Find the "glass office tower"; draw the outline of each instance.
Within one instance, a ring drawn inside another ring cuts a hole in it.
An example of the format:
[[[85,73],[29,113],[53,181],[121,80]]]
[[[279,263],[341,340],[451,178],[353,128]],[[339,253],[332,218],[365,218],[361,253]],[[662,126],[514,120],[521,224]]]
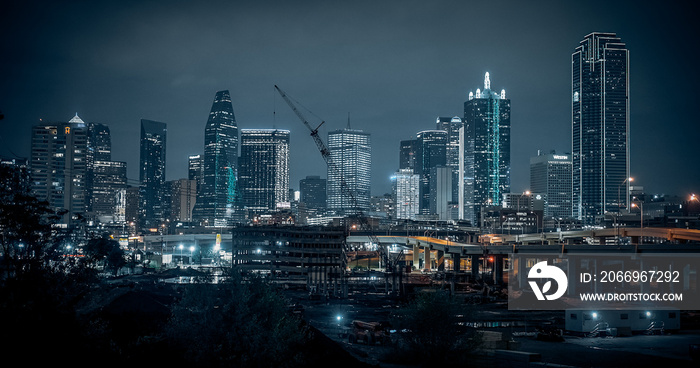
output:
[[[613,33],[591,33],[582,40],[572,55],[572,115],[573,215],[585,225],[596,225],[606,212],[616,212],[628,208],[629,176],[629,52],[623,42]]]

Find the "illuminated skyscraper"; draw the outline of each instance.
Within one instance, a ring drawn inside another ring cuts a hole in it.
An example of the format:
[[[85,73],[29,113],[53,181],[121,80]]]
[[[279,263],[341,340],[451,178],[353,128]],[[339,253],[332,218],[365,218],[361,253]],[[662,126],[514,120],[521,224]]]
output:
[[[420,214],[424,215],[435,214],[434,208],[431,212],[431,191],[434,197],[435,193],[431,185],[431,179],[434,174],[437,167],[446,166],[446,157],[448,137],[447,132],[443,130],[427,130],[417,133],[416,146],[415,167],[414,172],[420,176]]]
[[[239,136],[229,91],[224,90],[216,93],[205,129],[205,141],[203,163],[203,177],[201,189],[197,189],[198,195],[195,206],[193,217],[209,226],[225,226],[231,223],[233,214],[236,208],[238,171],[237,167]]]
[[[613,33],[591,33],[582,40],[572,55],[572,149],[573,171],[573,215],[587,225],[595,225],[606,212],[617,212],[621,208],[628,208],[629,178],[630,174],[629,157],[629,52],[620,38]]]
[[[457,205],[459,196],[459,186],[457,185],[459,176],[459,132],[463,124],[462,118],[456,116],[452,117],[438,117],[436,123],[436,130],[443,130],[447,132],[446,152],[446,161],[445,165],[450,169],[451,174],[452,198],[448,201],[450,201]]]
[[[337,169],[328,168],[327,175],[327,208],[346,215],[351,214],[356,214],[358,209],[366,214],[369,210],[370,206],[371,174],[371,151],[370,134],[360,130],[350,129],[335,130],[328,133],[328,148],[332,159]],[[354,208],[355,204],[343,188],[343,180],[348,190],[354,197],[358,208]]]
[[[399,170],[406,169],[415,170],[415,159],[417,143],[418,142],[415,138],[410,140],[402,140],[400,143]]]
[[[33,194],[40,200],[47,201],[52,209],[69,211],[62,217],[62,223],[70,224],[77,214],[84,214],[87,209],[87,190],[86,185],[87,163],[86,155],[87,149],[87,126],[77,114],[67,123],[35,125],[32,130],[31,158],[30,165]]]
[[[251,214],[261,213],[290,208],[289,189],[290,178],[289,173],[289,144],[290,134],[289,130],[267,129],[241,129],[241,156],[239,162],[239,179],[242,203]]]
[[[461,157],[460,161],[461,189],[460,209],[463,209],[464,218],[476,224],[480,218],[482,206],[496,205],[501,202],[502,194],[510,192],[510,100],[505,98],[505,89],[498,93],[491,90],[489,73],[485,73],[484,90],[477,89],[476,93],[470,92],[468,99],[464,104],[464,127],[460,135]]]
[[[196,180],[197,191],[199,191],[203,185],[203,168],[204,168],[202,155],[188,155],[188,180]]]
[[[167,126],[165,123],[142,119],[141,124],[140,165],[140,203],[139,207],[141,226],[155,228],[165,219],[165,203],[164,198],[165,192],[166,150],[166,144]]]
[[[572,197],[571,193],[572,167],[571,155],[565,154],[557,154],[553,152],[550,154],[540,154],[538,151],[538,156],[531,157],[530,162],[530,189],[532,193],[541,193],[546,195],[546,203],[544,207],[544,216],[556,218],[570,218],[572,215]]]
[[[407,219],[414,220],[419,213],[420,175],[414,174],[412,169],[401,169],[392,177],[393,185],[393,193],[395,200],[395,219]]]

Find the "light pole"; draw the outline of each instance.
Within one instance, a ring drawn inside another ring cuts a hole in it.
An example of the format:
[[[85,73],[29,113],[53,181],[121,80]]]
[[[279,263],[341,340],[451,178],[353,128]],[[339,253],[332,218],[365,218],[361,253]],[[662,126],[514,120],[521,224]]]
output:
[[[182,263],[182,252],[184,247],[183,244],[179,244],[178,249],[179,247],[181,255],[180,259],[180,263]]]
[[[189,251],[190,249],[190,256],[189,263],[192,264],[193,264],[193,259],[192,261],[193,256],[193,252],[195,248],[194,246],[190,246]]]
[[[634,179],[631,177],[627,177],[618,187],[618,209],[617,214],[615,217],[616,237],[616,241],[619,246],[619,232],[618,219],[621,213],[621,198],[620,194],[622,186],[629,181],[631,183]],[[629,196],[629,192],[628,191],[626,194],[626,200]]]
[[[638,242],[640,245],[643,239],[643,201],[638,199],[640,211],[640,238]],[[631,207],[633,207],[637,206],[637,205],[634,200],[638,198],[634,197],[633,197],[631,205]],[[635,253],[637,252],[637,248],[635,248]]]

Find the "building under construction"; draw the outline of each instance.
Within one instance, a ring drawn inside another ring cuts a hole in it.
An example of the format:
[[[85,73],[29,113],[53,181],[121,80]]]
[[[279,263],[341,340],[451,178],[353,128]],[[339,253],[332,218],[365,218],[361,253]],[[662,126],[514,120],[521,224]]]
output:
[[[232,265],[242,272],[262,274],[290,286],[306,287],[312,294],[342,296],[347,295],[347,285],[343,276],[346,266],[345,240],[346,235],[343,228],[285,226],[243,226],[232,228]]]

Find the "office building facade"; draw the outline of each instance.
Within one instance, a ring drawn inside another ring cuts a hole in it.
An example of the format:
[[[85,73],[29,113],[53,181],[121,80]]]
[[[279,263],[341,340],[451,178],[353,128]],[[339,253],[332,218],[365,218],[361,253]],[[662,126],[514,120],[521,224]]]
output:
[[[459,132],[463,125],[462,119],[457,116],[452,117],[438,117],[436,123],[436,130],[443,130],[447,132],[446,152],[446,161],[445,165],[450,168],[452,179],[452,197],[450,201],[457,205],[459,198],[459,188],[457,184],[459,177]]]
[[[621,209],[629,209],[629,180],[630,173],[629,156],[629,53],[625,45],[615,33],[591,33],[582,40],[572,55],[572,116],[573,214],[585,225],[595,225],[600,221],[606,212],[617,212]]]
[[[413,173],[413,169],[400,169],[392,178],[392,187],[395,200],[395,218],[399,220],[415,220],[420,211],[420,176]]]
[[[289,150],[290,134],[289,130],[267,129],[241,129],[241,155],[239,161],[239,179],[241,195],[241,202],[250,215],[286,209],[290,209],[289,186],[290,181],[289,168]]]
[[[544,216],[548,218],[553,218],[560,219],[572,217],[572,164],[571,155],[567,154],[557,154],[553,152],[548,154],[542,154],[538,152],[538,156],[531,157],[530,162],[530,188],[533,193],[541,193],[545,195],[546,201],[544,208]]]
[[[431,212],[431,177],[436,167],[442,166],[446,166],[446,157],[448,137],[446,130],[426,130],[417,133],[416,158],[414,172],[420,176],[420,214],[424,215],[435,214],[435,212]]]
[[[312,209],[317,210],[326,208],[327,188],[327,181],[319,176],[307,176],[306,178],[300,180],[300,197],[299,201],[304,204],[307,209]]]

